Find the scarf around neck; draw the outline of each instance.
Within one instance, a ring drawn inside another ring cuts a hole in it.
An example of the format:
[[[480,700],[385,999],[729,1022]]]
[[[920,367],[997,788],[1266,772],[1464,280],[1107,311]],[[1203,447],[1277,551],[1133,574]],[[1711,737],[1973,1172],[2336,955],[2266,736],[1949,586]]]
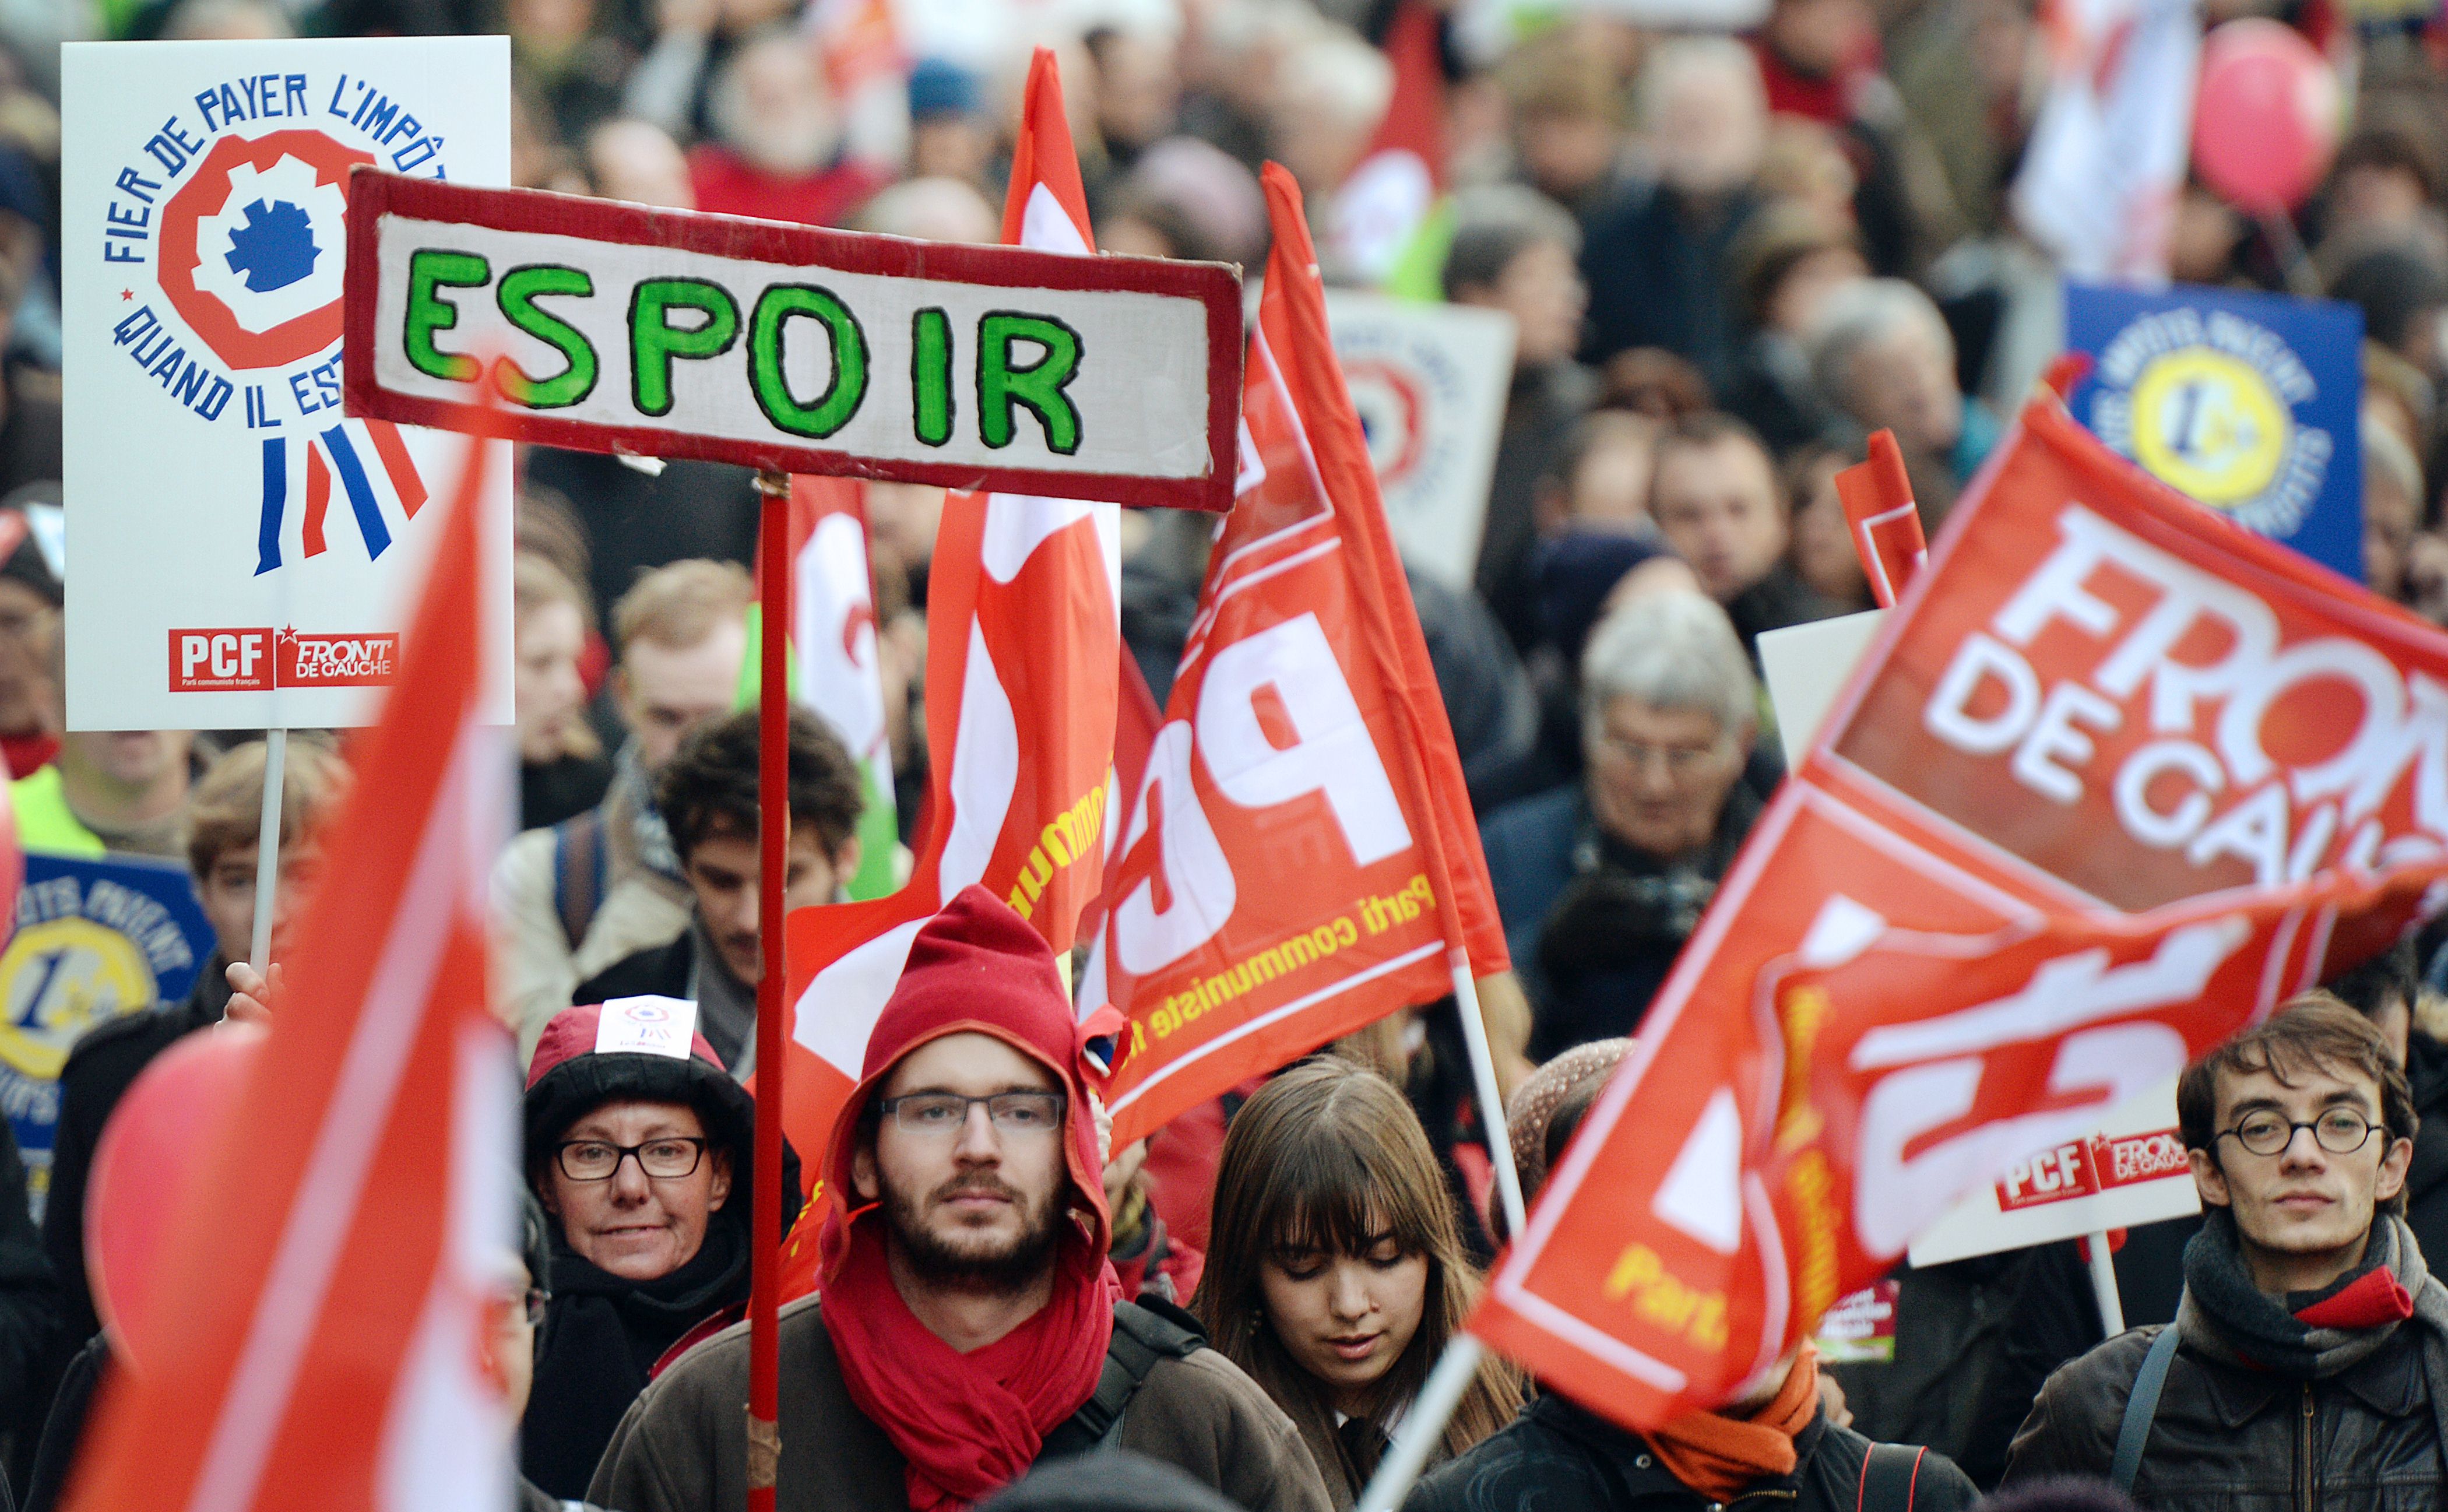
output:
[[[965,1355],[942,1340],[911,1312],[889,1273],[882,1212],[870,1208],[851,1219],[848,1252],[823,1294],[823,1320],[835,1350],[848,1394],[860,1412],[882,1428],[907,1461],[906,1486],[911,1512],[957,1512],[1023,1476],[1038,1458],[1045,1435],[1079,1409],[1095,1392],[1112,1334],[1114,1305],[1122,1298],[1115,1271],[1067,1224],[1047,1305],[1002,1338]]]
[[[2373,1354],[2416,1310],[2414,1299],[2425,1287],[2427,1271],[2418,1244],[2402,1219],[2384,1214],[2376,1216],[2362,1262],[2327,1288],[2275,1298],[2257,1289],[2241,1251],[2239,1234],[2231,1211],[2213,1207],[2185,1251],[2186,1284],[2176,1324],[2187,1343],[2224,1362],[2300,1379],[2332,1377]]]
[[[1710,1412],[1689,1412],[1645,1436],[1660,1461],[1678,1483],[1716,1502],[1730,1502],[1760,1481],[1792,1475],[1799,1464],[1794,1439],[1814,1421],[1819,1409],[1818,1361],[1816,1344],[1806,1340],[1784,1384],[1771,1401],[1749,1419]]]
[[[684,882],[668,829],[653,800],[654,779],[644,767],[636,738],[624,742],[613,758],[613,773],[604,802],[606,842],[634,860],[635,864],[667,880]]]

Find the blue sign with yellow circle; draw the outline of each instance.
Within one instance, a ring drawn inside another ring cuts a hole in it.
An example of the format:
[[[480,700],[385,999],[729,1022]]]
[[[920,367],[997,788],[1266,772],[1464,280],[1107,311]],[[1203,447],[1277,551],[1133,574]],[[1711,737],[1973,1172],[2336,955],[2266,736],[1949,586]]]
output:
[[[2359,582],[2363,578],[2360,432],[2362,313],[2351,304],[2184,285],[2158,292],[2069,284],[2066,290],[2067,347],[2092,355],[2095,364],[2069,399],[2073,413],[2112,448],[2180,491]]]
[[[116,1017],[185,997],[217,946],[185,868],[143,857],[80,858],[29,852],[13,930],[0,953],[0,1111],[5,1111],[28,1168],[30,1202],[38,1218],[46,1193],[59,1109],[57,1079],[76,1040],[90,1028]]]

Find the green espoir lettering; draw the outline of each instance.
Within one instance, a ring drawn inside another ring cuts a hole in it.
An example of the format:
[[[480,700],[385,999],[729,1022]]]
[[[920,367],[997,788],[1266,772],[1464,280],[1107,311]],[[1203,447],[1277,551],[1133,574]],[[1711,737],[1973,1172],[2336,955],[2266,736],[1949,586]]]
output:
[[[1017,408],[1025,407],[1038,418],[1049,450],[1067,455],[1076,452],[1081,441],[1081,416],[1062,391],[1076,375],[1084,352],[1079,333],[1059,319],[1010,312],[990,312],[981,318],[978,340],[977,379],[981,436],[989,448],[1004,448],[1015,438]],[[1025,342],[1041,349],[1036,360],[1021,367],[1014,364],[1015,346]]]
[[[703,360],[720,355],[730,349],[738,333],[738,313],[733,297],[717,283],[696,278],[659,278],[641,281],[633,293],[629,315],[633,403],[639,413],[661,417],[672,409],[672,366],[676,359]],[[693,326],[673,326],[670,314],[677,310],[694,311],[702,317]]]
[[[414,250],[410,258],[408,294],[403,335],[404,354],[412,367],[429,376],[449,382],[469,382],[480,376],[480,363],[469,355],[439,352],[434,343],[434,333],[456,327],[458,308],[438,292],[444,288],[476,288],[490,281],[489,264],[482,256],[430,248]]]
[[[777,284],[767,287],[758,297],[750,320],[749,365],[752,391],[763,413],[776,428],[797,435],[822,439],[837,432],[856,413],[865,392],[870,356],[858,321],[836,296],[823,287],[800,284]],[[783,334],[786,322],[796,316],[823,321],[830,333],[830,378],[823,392],[812,402],[802,403],[791,392],[783,369]]]
[[[538,298],[550,296],[591,297],[595,286],[585,271],[562,265],[539,264],[517,267],[504,274],[497,290],[497,304],[515,328],[561,351],[565,366],[556,376],[539,380],[507,358],[497,365],[497,381],[505,397],[532,409],[560,408],[577,404],[588,396],[598,380],[600,363],[595,349],[583,335],[564,320],[535,305]]]

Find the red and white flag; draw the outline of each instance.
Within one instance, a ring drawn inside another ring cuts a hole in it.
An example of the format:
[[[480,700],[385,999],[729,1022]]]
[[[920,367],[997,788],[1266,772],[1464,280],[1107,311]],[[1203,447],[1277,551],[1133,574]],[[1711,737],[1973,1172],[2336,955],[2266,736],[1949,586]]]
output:
[[[148,1314],[158,1320],[141,1374],[116,1370],[105,1384],[66,1504],[77,1512],[405,1512],[511,1505],[513,1425],[488,1346],[507,1262],[515,1257],[516,1090],[507,1038],[486,1008],[485,877],[507,817],[506,759],[497,732],[476,725],[480,585],[477,503],[488,444],[478,444],[445,520],[423,599],[404,640],[402,673],[377,725],[359,739],[354,793],[323,849],[328,862],[286,965],[289,988],[232,1111],[199,1156],[163,1251],[179,1261],[152,1279]]]
[[[898,829],[891,752],[887,728],[863,481],[850,477],[794,476],[791,496],[792,639],[797,657],[797,700],[815,712],[843,742],[859,769],[863,804],[857,833],[862,846],[859,866],[847,886],[851,898],[877,898],[893,890]],[[743,666],[743,679],[753,678],[755,668]]]
[[[2190,162],[2194,93],[2202,42],[2201,14],[2189,0],[2046,0],[2039,16],[2053,54],[2053,78],[2010,194],[2018,220],[2069,278],[2165,285],[2177,202]]]
[[[1291,176],[1272,164],[1265,173],[1274,240],[1245,377],[1242,491],[1216,545],[1166,714],[1131,802],[1110,887],[1111,910],[1081,1000],[1089,1008],[1110,999],[1129,1018],[1128,1042],[1109,1093],[1118,1144],[1142,1136],[1186,1109],[1397,1009],[1452,991],[1452,944],[1463,943],[1474,976],[1504,969],[1508,961],[1452,737],[1355,412],[1330,346],[1314,255]]]
[[[1904,586],[1927,562],[1927,548],[1920,514],[1900,449],[1891,431],[1883,429],[1869,436],[1866,461],[1836,472],[1834,479],[1850,535],[1875,603],[1881,608],[1892,608]]]
[[[947,502],[929,573],[928,734],[930,761],[928,827],[911,879],[897,892],[871,902],[801,910],[790,916],[788,952],[794,1058],[786,1080],[785,1130],[801,1151],[823,1150],[837,1108],[856,1081],[870,1029],[900,972],[912,936],[943,901],[973,882],[985,885],[1036,925],[1058,954],[1069,951],[1080,909],[1100,888],[1119,642],[1119,506],[1013,495],[953,493]],[[1088,255],[1089,220],[1052,53],[1039,48],[1029,77],[1005,216],[1005,242]]]
[[[1370,283],[1382,283],[1392,274],[1445,187],[1444,86],[1440,35],[1441,12],[1424,0],[1403,0],[1383,45],[1394,77],[1388,107],[1361,160],[1333,195],[1333,247],[1353,272]]]
[[[1740,1397],[1844,1294],[1871,1283],[1950,1205],[2032,1153],[2084,1135],[2126,1098],[2165,1083],[2190,1059],[2305,988],[2384,947],[2439,898],[2448,871],[2448,637],[2400,608],[2186,500],[2120,460],[2046,398],[2033,404],[1893,613],[1803,765],[1773,799],[1651,1012],[1642,1035],[1554,1175],[1469,1327],[1576,1399],[1638,1428]]]

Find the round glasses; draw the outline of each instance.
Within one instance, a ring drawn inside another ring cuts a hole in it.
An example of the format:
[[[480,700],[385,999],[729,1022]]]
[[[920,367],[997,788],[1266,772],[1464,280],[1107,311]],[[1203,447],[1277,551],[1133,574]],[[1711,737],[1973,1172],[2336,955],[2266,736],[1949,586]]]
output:
[[[709,1141],[701,1138],[667,1137],[626,1147],[601,1140],[569,1140],[556,1145],[556,1160],[561,1173],[570,1180],[591,1182],[611,1179],[623,1160],[635,1156],[643,1174],[650,1178],[670,1179],[688,1177],[696,1171]]]
[[[2354,1110],[2341,1107],[2324,1111],[2317,1120],[2307,1122],[2289,1121],[2274,1112],[2263,1111],[2247,1115],[2231,1129],[2221,1131],[2220,1137],[2233,1136],[2247,1152],[2265,1157],[2279,1155],[2291,1144],[2297,1131],[2310,1128],[2320,1148],[2334,1155],[2353,1154],[2362,1148],[2378,1126]]]

